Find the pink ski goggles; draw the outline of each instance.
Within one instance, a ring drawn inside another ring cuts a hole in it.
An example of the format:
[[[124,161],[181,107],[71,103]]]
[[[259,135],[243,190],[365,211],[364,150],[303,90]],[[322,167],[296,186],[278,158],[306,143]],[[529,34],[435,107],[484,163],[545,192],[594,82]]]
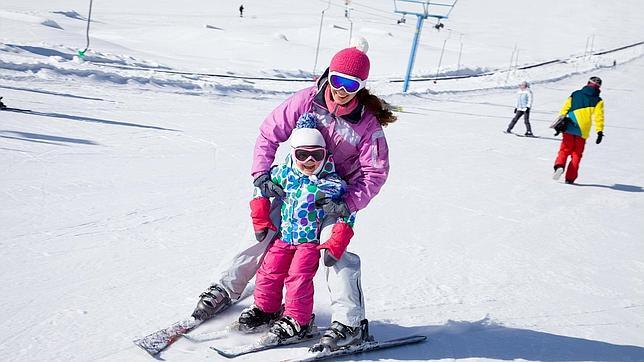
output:
[[[306,148],[295,148],[293,151],[293,155],[295,159],[301,162],[306,162],[310,158],[317,162],[324,161],[327,152],[325,148],[319,147],[308,147]]]

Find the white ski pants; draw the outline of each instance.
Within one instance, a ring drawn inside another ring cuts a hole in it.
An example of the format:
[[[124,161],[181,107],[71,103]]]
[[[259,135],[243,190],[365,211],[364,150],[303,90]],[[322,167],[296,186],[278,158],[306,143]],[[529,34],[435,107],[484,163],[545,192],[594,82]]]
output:
[[[334,266],[325,268],[326,279],[331,298],[332,320],[350,326],[359,326],[361,321],[365,318],[364,300],[361,285],[360,258],[356,254],[346,251]],[[223,286],[228,292],[231,299],[235,300],[239,298],[248,283],[253,277],[261,264],[267,249],[274,237],[274,233],[269,232],[266,238],[260,242],[255,243],[235,256],[230,267],[222,273],[219,280],[216,284]],[[319,239],[323,242],[330,237],[332,227],[337,221],[333,218],[326,218],[322,224]],[[274,200],[271,205],[271,219],[275,225],[280,225],[281,220],[280,209],[282,204],[281,200]]]

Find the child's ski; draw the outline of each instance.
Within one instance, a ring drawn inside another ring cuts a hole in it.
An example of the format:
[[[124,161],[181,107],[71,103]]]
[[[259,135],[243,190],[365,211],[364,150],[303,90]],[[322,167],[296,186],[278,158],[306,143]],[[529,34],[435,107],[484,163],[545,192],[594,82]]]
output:
[[[284,340],[279,339],[276,335],[269,333],[264,334],[257,340],[254,343],[226,348],[222,348],[214,346],[209,347],[221,355],[228,358],[234,358],[243,355],[256,352],[283,346],[301,343],[311,340],[320,336],[320,331],[314,326],[311,331],[303,337],[296,337]]]
[[[328,349],[318,352],[309,352],[304,356],[297,358],[286,360],[282,362],[308,362],[336,358],[342,356],[377,350],[396,347],[425,341],[428,337],[419,335],[412,336],[401,338],[384,341],[369,341],[362,344],[341,349],[334,351],[329,351]]]
[[[238,321],[234,321],[234,322],[227,326],[222,329],[206,332],[190,334],[185,334],[184,337],[192,342],[199,343],[223,338],[235,333],[242,334],[251,334],[265,332],[268,330],[268,326],[262,326],[254,329],[246,330],[248,329],[243,329]]]

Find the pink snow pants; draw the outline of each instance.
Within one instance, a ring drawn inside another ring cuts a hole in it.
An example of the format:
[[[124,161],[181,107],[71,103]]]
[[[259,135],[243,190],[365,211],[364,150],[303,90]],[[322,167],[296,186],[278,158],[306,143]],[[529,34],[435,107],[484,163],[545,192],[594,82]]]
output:
[[[320,253],[317,249],[318,244],[312,243],[305,243],[294,246],[277,239],[270,247],[256,275],[256,285],[254,293],[255,305],[265,312],[271,313],[280,310],[282,302],[282,295],[283,287],[286,286],[285,306],[284,315],[294,318],[302,327],[310,322],[313,309],[313,300],[314,290],[313,279],[318,268]]]

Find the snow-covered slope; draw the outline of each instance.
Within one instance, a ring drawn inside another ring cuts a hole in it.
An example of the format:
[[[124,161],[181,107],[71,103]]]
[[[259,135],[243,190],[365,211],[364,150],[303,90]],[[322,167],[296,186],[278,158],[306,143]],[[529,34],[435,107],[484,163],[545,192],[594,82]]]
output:
[[[390,179],[374,202],[359,215],[351,248],[362,256],[365,299],[373,333],[379,338],[425,333],[430,340],[422,345],[353,357],[357,360],[433,360],[644,361],[644,157],[641,88],[644,81],[642,45],[603,55],[595,53],[643,41],[640,2],[544,1],[529,5],[508,1],[459,1],[441,33],[426,24],[415,68],[415,76],[494,73],[469,79],[413,82],[410,95],[399,94],[407,60],[414,19],[397,26],[390,1],[353,1],[353,32],[370,40],[372,89],[403,109],[398,121],[386,129],[392,163]],[[0,279],[0,361],[73,360],[145,361],[151,358],[130,342],[191,312],[197,297],[234,253],[249,244],[250,161],[259,123],[285,96],[311,82],[216,77],[212,74],[251,77],[307,79],[312,76],[320,14],[328,2],[245,1],[245,18],[238,18],[238,3],[147,1],[94,2],[91,44],[85,61],[75,55],[85,47],[86,2],[68,0],[59,2],[5,0],[0,7],[0,94],[7,105],[33,110],[29,114],[0,112]],[[577,186],[550,179],[559,141],[547,127],[569,93],[583,85],[590,74],[603,77],[602,95],[606,103],[606,137],[601,145],[588,141]],[[512,115],[517,81],[530,79],[536,99],[531,120],[538,140],[502,134]],[[336,1],[325,15],[318,70],[349,40],[342,2]],[[206,344],[179,341],[162,356],[169,361],[219,360]],[[316,314],[321,325],[330,323],[328,295],[321,271],[316,278]],[[282,360],[305,350],[301,347],[262,352],[239,360]],[[234,319],[248,299],[200,328],[213,331]],[[556,59],[562,61],[541,67],[507,71],[515,44],[519,50],[518,67]],[[442,65],[437,69],[441,48],[448,37]],[[460,32],[464,49],[459,68]]]

